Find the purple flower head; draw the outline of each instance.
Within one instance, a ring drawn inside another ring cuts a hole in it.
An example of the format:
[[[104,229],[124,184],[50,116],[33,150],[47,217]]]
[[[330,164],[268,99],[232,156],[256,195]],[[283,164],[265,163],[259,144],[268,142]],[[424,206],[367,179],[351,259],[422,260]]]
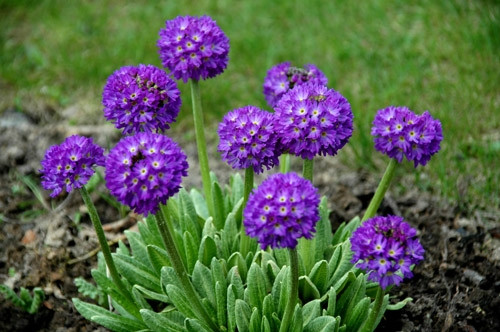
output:
[[[41,162],[42,168],[40,171],[42,175],[42,187],[46,190],[52,190],[51,197],[59,195],[64,188],[69,193],[75,188],[80,188],[85,185],[94,173],[94,166],[104,166],[104,149],[94,143],[92,138],[74,135],[66,138],[64,142],[59,145],[52,146],[47,150],[44,158]]]
[[[180,92],[175,81],[168,76],[166,72],[152,65],[140,65],[138,66],[125,66],[114,72],[108,79],[103,91],[102,102],[104,106],[104,114],[107,120],[111,121],[119,129],[123,129],[123,134],[131,134],[144,131],[153,132],[169,129],[169,123],[174,123],[181,107]]]
[[[247,106],[232,111],[225,115],[219,126],[218,132],[220,137],[220,142],[217,148],[222,155],[223,160],[227,162],[235,169],[244,169],[252,166],[256,173],[261,173],[264,165],[268,170],[279,163],[279,154],[276,150],[277,137],[274,130],[274,114],[265,111],[253,106]]]
[[[315,225],[319,218],[319,196],[318,191],[311,182],[299,176],[295,173],[279,173],[270,176],[258,187],[251,193],[245,209],[243,222],[248,235],[257,239],[263,250],[268,246],[275,248],[295,248],[299,237],[312,238],[315,231]]]
[[[333,155],[348,142],[353,130],[353,114],[349,103],[341,94],[334,90],[322,85],[308,83],[296,87],[283,95],[275,109],[276,115],[280,120],[276,122],[276,130],[283,150],[306,159],[312,159],[316,155]]]
[[[272,108],[276,107],[277,103],[286,92],[301,84],[308,82],[323,85],[327,85],[328,81],[325,75],[315,66],[311,64],[307,64],[302,68],[292,67],[290,62],[284,62],[273,67],[268,71],[263,83],[263,92],[267,102]]]
[[[385,217],[375,217],[367,220],[358,228],[353,233],[350,240],[353,253],[352,262],[359,268],[369,272],[368,280],[379,282],[380,286],[384,289],[391,285],[399,285],[403,278],[410,278],[413,276],[410,267],[418,263],[423,260],[424,250],[417,237],[416,230],[404,221],[402,217],[396,216],[389,216]]]
[[[146,132],[122,138],[110,152],[106,160],[106,170],[105,179],[108,188],[118,201],[128,206],[138,213],[143,214],[155,213],[160,203],[165,204],[168,199],[179,191],[182,176],[186,176],[188,166],[186,156],[177,144],[170,138],[160,134]]]
[[[430,160],[431,156],[439,151],[441,142],[443,138],[441,124],[439,120],[433,118],[427,110],[421,115],[417,115],[406,107],[397,107],[391,106],[378,111],[373,122],[373,126],[371,132],[374,137],[375,144],[375,148],[379,151],[400,162],[406,156],[407,159],[414,162],[416,168],[418,164],[425,165]]]
[[[190,79],[199,80],[200,78],[205,79],[214,77],[222,73],[227,68],[229,48],[229,40],[213,19],[208,16],[195,17],[193,16],[179,16],[172,20],[167,20],[165,28],[159,31],[160,38],[157,43],[161,60],[164,67],[169,69],[176,79],[181,79],[186,82]]]

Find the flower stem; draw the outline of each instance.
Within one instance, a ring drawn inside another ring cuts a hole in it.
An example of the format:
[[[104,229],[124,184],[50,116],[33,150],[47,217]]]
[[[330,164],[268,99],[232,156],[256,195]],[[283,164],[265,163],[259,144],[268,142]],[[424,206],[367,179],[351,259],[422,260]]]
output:
[[[192,79],[190,84],[191,88],[191,94],[193,114],[198,155],[199,162],[204,192],[209,212],[211,216],[214,216],[214,205],[212,197],[210,170],[208,161],[207,148],[204,130],[203,111],[202,112],[201,97],[199,83],[197,80]]]
[[[171,231],[167,223],[162,209],[155,215],[159,229],[173,268],[182,284],[184,291],[189,302],[198,314],[200,319],[201,319],[210,327],[212,331],[217,331],[219,330],[217,326],[213,321],[203,306],[190,280],[186,269],[183,263],[176,245],[175,244]]]
[[[135,309],[133,313],[136,317],[140,318],[141,316],[138,308],[135,302],[132,298],[129,292],[122,281],[112,258],[111,251],[108,244],[99,216],[95,207],[85,186],[81,186],[80,191],[81,195],[88,210],[92,223],[97,235],[104,258],[110,274],[114,282],[124,297],[132,304]]]
[[[303,178],[304,178],[312,182],[313,182],[313,165],[314,167],[313,159],[304,159],[303,162]]]
[[[283,155],[282,153],[280,164],[280,172],[282,173],[286,173],[290,171],[290,154],[286,153],[284,153]]]
[[[253,188],[254,184],[254,171],[252,167],[245,168],[244,192],[243,203],[241,210],[242,215],[241,216],[242,224],[241,222],[240,239],[240,252],[245,258],[248,253],[250,249],[251,242],[251,238],[245,233],[245,229],[243,223],[243,211],[247,203],[250,194]]]
[[[395,173],[395,168],[397,163],[396,159],[391,158],[389,163],[382,178],[370,203],[362,219],[364,221],[370,218],[374,217],[383,199],[385,194],[389,187],[392,179]]]
[[[360,331],[361,332],[370,332],[374,331],[379,322],[378,317],[383,304],[384,297],[385,293],[383,289],[379,286],[378,287],[375,300],[371,311],[369,315],[367,320]]]
[[[295,249],[289,249],[290,264],[291,274],[291,284],[290,297],[285,310],[279,331],[280,332],[287,332],[289,329],[289,325],[292,319],[292,317],[298,297],[299,268],[299,266],[297,250]]]

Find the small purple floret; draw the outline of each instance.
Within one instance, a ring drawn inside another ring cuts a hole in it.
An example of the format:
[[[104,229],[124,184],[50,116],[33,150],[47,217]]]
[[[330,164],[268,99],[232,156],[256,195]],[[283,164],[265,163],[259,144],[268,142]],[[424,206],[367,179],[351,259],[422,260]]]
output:
[[[176,79],[182,79],[185,83],[190,79],[197,80],[211,78],[220,74],[227,68],[229,48],[229,40],[213,19],[205,15],[200,17],[188,16],[179,16],[172,20],[167,20],[165,28],[159,31],[160,38],[157,43],[161,60],[164,67],[169,69]]]
[[[94,173],[94,166],[104,166],[104,149],[94,143],[92,139],[78,135],[74,135],[66,138],[64,142],[59,145],[52,146],[47,150],[44,158],[41,162],[42,168],[40,171],[42,175],[42,187],[46,190],[52,190],[51,197],[56,197],[64,188],[69,194],[73,189],[83,187]]]
[[[303,84],[307,82],[323,85],[327,85],[328,81],[325,75],[315,66],[311,64],[307,64],[302,68],[293,67],[290,62],[284,62],[273,67],[268,71],[263,83],[263,92],[267,102],[272,108],[276,107],[277,103],[286,92],[292,89],[296,86]]]
[[[349,103],[339,92],[322,85],[308,83],[296,87],[283,95],[275,109],[276,117],[280,119],[277,123],[276,128],[279,137],[281,149],[304,159],[312,159],[317,155],[335,155],[348,141],[352,134],[353,128],[353,114]]]
[[[152,65],[141,65],[137,66],[125,66],[114,72],[108,79],[103,91],[102,102],[104,106],[104,114],[107,120],[113,122],[117,129],[123,129],[123,134],[132,134],[145,131],[152,132],[162,131],[169,128],[169,124],[175,122],[181,106],[180,92],[175,81],[168,76],[166,72]]]
[[[231,111],[225,115],[218,129],[220,140],[218,147],[223,159],[235,169],[245,169],[251,166],[256,173],[261,173],[264,167],[269,169],[279,164],[279,155],[276,144],[277,140],[277,136],[275,132],[274,114],[265,111],[253,106],[248,106]]]
[[[406,107],[397,107],[391,106],[378,111],[373,122],[373,126],[371,132],[374,137],[375,144],[375,148],[379,151],[400,162],[402,161],[404,157],[413,162],[416,168],[419,164],[425,166],[432,156],[440,150],[440,144],[443,138],[442,127],[440,121],[432,117],[428,111],[425,112],[421,115],[417,115]]]
[[[154,133],[137,133],[139,134],[122,138],[110,152],[106,160],[106,171],[105,178],[107,187],[118,200],[138,213],[146,215],[157,211],[160,203],[165,204],[169,198],[179,191],[182,177],[187,175],[188,164],[184,153],[174,141],[166,136]]]
[[[257,239],[263,250],[269,246],[273,248],[296,248],[298,238],[304,237],[308,239],[312,238],[315,231],[315,226],[319,218],[319,204],[320,200],[318,191],[311,182],[299,176],[295,173],[279,173],[270,176],[250,194],[248,202],[245,208],[243,222],[248,235]]]
[[[375,217],[367,220],[357,229],[353,233],[350,240],[353,253],[352,262],[359,268],[369,272],[368,280],[378,282],[383,289],[391,285],[399,285],[403,279],[412,277],[411,266],[419,263],[424,257],[424,250],[418,239],[416,230],[404,221],[402,217],[396,216],[389,216],[385,217]]]

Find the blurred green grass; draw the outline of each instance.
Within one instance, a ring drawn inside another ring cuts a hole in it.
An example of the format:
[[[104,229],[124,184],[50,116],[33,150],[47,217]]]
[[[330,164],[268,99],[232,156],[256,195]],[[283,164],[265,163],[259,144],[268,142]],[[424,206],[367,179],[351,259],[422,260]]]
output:
[[[419,113],[427,110],[442,121],[445,139],[440,153],[425,167],[417,170],[417,185],[423,188],[432,188],[448,199],[461,202],[465,208],[499,209],[500,199],[500,3],[493,1],[431,1],[376,1],[351,2],[346,0],[274,1],[127,1],[0,0],[0,43],[2,50],[0,57],[1,110],[14,107],[21,111],[36,99],[58,110],[77,103],[86,105],[101,118],[100,94],[106,78],[120,66],[150,63],[161,67],[156,48],[158,32],[165,20],[181,15],[211,15],[231,39],[230,63],[225,73],[202,84],[204,108],[209,122],[216,123],[228,110],[250,104],[268,109],[261,91],[262,82],[268,69],[278,62],[289,61],[299,66],[308,63],[316,64],[329,78],[329,86],[341,92],[351,103],[355,117],[356,130],[348,152],[341,156],[351,167],[378,167],[380,172],[385,159],[374,152],[369,130],[376,110],[391,105],[405,105]],[[180,82],[184,103],[178,126],[189,125],[190,105],[188,86]],[[413,170],[408,163],[404,169]]]

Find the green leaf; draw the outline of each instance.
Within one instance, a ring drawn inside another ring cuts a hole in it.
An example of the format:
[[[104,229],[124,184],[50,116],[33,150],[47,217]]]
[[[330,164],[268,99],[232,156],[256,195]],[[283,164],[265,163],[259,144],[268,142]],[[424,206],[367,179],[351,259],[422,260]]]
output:
[[[146,246],[140,234],[129,230],[125,230],[124,232],[126,236],[132,251],[134,258],[143,263],[153,272],[159,276],[160,270],[154,271],[153,265],[150,264],[149,258]]]
[[[187,264],[186,268],[187,268],[188,273],[192,273],[193,270],[196,263],[198,259],[198,254],[200,249],[199,245],[198,247],[199,242],[196,242],[190,232],[184,232],[184,246]]]
[[[118,254],[113,254],[113,259],[119,272],[126,278],[131,285],[138,284],[157,292],[161,292],[160,282],[160,278],[147,266],[143,263],[129,256],[122,255]],[[149,261],[149,257],[145,259]]]
[[[336,293],[334,288],[332,287],[331,287],[328,293],[328,300],[326,312],[328,316],[333,316],[335,315],[336,301]]]
[[[243,198],[244,192],[244,182],[240,174],[239,173],[235,173],[230,179],[231,195],[231,203],[233,207]]]
[[[143,295],[136,287],[132,287],[131,293],[134,301],[140,308],[148,309],[152,309],[150,305],[145,299],[143,296]]]
[[[289,258],[288,251],[287,249],[274,249],[273,252],[276,259],[276,262],[277,264],[280,268],[284,266],[289,264],[288,262]]]
[[[243,299],[244,297],[244,287],[243,282],[240,276],[239,271],[237,266],[235,266],[231,268],[231,269],[228,273],[228,283],[233,286],[235,293],[236,298]]]
[[[252,312],[250,307],[249,306],[245,301],[238,299],[236,299],[235,305],[236,325],[238,329],[238,332],[249,332],[249,323]]]
[[[273,297],[274,306],[279,317],[282,317],[286,306],[286,304],[289,298],[290,287],[289,286],[290,281],[289,280],[289,267],[287,266],[282,267],[275,280],[272,287],[271,291],[272,299]]]
[[[161,276],[161,269],[165,266],[171,266],[171,263],[169,259],[168,254],[165,250],[155,245],[148,245],[146,248],[149,262],[152,267],[153,270],[157,276]]]
[[[183,286],[178,277],[177,274],[173,268],[168,266],[166,266],[162,268],[161,272],[161,276],[160,280],[162,289],[165,293],[166,295],[166,289],[167,285],[175,285],[180,288],[182,289]]]
[[[347,241],[340,246],[341,250],[339,253],[340,255],[337,262],[336,267],[332,266],[334,264],[331,264],[329,269],[331,276],[327,286],[328,287],[338,283],[338,282],[345,274],[354,269],[353,265],[350,261],[352,257],[352,252],[350,248],[350,242]],[[338,288],[336,291],[338,292]],[[334,255],[335,257],[335,252]]]
[[[191,188],[190,195],[192,200],[197,214],[200,217],[204,220],[206,220],[209,216],[208,208],[204,197],[203,196],[197,189],[193,188],[192,190]]]
[[[215,257],[213,257],[211,263],[210,269],[212,273],[213,281],[214,283],[219,281],[225,290],[227,287],[227,281],[223,266],[219,260]]]
[[[163,293],[158,293],[150,290],[139,285],[134,285],[133,288],[140,292],[145,298],[154,300],[159,301],[164,303],[168,303],[170,302],[168,296]]]
[[[91,273],[93,278],[99,287],[108,295],[112,298],[112,300],[122,307],[128,314],[133,316],[138,315],[137,309],[135,304],[130,302],[130,300],[121,293],[115,283],[109,278],[105,274],[98,270],[92,270]]]
[[[254,307],[250,318],[249,329],[250,332],[261,332],[261,323],[262,317],[258,309]]]
[[[42,289],[36,286],[33,290],[33,299],[28,309],[27,310],[28,313],[33,314],[37,312],[45,297],[45,295]]]
[[[304,332],[336,332],[339,330],[336,328],[337,324],[337,319],[331,316],[322,316],[314,319],[307,324],[304,329]]]
[[[325,258],[325,250],[332,242],[333,237],[330,218],[330,212],[327,206],[328,202],[327,197],[323,196],[320,203],[319,207],[320,219],[316,225],[315,246],[315,261],[321,260]]]
[[[141,309],[140,312],[143,319],[148,328],[156,332],[184,332],[184,325],[179,323],[175,320],[169,319],[167,315],[157,313],[153,311],[145,309]],[[181,313],[175,312],[179,314]]]
[[[216,304],[217,316],[217,321],[219,326],[226,326],[227,324],[227,289],[221,282],[217,281],[216,280],[215,289]]]
[[[308,302],[304,305],[302,309],[303,323],[306,326],[309,322],[318,317],[321,316],[321,301],[319,300],[315,300]]]
[[[25,305],[26,306],[27,306],[32,302],[32,298],[29,292],[26,288],[22,287],[21,286],[19,296],[21,300],[22,300]]]
[[[195,242],[199,242],[201,237],[201,232],[202,230],[198,221],[198,215],[196,211],[195,206],[192,201],[191,196],[183,189],[181,189],[178,196],[179,198],[179,207],[181,215],[180,223],[180,227],[183,232],[188,232],[192,235],[195,240]]]
[[[143,221],[138,223],[139,233],[143,239],[146,245],[155,245],[163,249],[165,248],[155,219],[152,214],[147,216]]]
[[[271,326],[269,322],[269,321],[266,316],[263,316],[262,318],[261,327],[261,331],[264,332],[271,332]]]
[[[403,300],[397,303],[393,304],[388,304],[387,306],[387,310],[399,310],[403,308],[406,304],[412,301],[413,301],[413,299],[409,297],[408,297]]]
[[[359,328],[368,317],[370,302],[370,298],[365,296],[361,301],[357,302],[353,308],[347,311],[344,322],[345,322],[348,331],[357,331]]]
[[[246,280],[247,273],[248,271],[245,259],[243,257],[240,252],[234,252],[229,258],[227,263],[229,268],[234,266],[237,267],[237,271],[242,280]]]
[[[147,327],[144,323],[138,320],[125,317],[112,313],[105,309],[96,305],[84,302],[76,298],[72,298],[73,302],[75,306],[79,313],[87,319],[91,321],[95,322],[111,330],[119,332],[122,331],[126,332],[133,331],[137,331],[143,329]]]
[[[271,294],[267,294],[264,299],[262,306],[262,315],[270,318],[271,317],[273,312],[275,312],[273,298]]]
[[[341,293],[337,302],[337,309],[336,315],[343,317],[345,317],[349,311],[353,309],[353,308],[361,299],[365,297],[366,285],[366,278],[364,274],[360,274],[355,280],[354,282],[350,282],[346,289]]]
[[[216,236],[217,230],[214,225],[214,223],[212,217],[210,217],[205,221],[202,232],[202,237],[208,236],[213,238],[214,237]]]
[[[215,304],[215,292],[213,279],[212,274],[209,268],[208,268],[199,261],[197,261],[194,268],[192,277],[192,281],[195,288],[202,298],[207,298],[209,301],[212,307],[216,307]]]
[[[120,240],[118,243],[118,247],[116,251],[116,253],[128,256],[130,256],[130,252],[127,246]]]
[[[237,251],[238,241],[238,235],[239,237],[238,229],[236,224],[235,213],[229,213],[226,219],[224,227],[225,228],[221,231],[222,251],[223,256],[226,260],[233,252]]]
[[[289,327],[289,331],[292,332],[302,332],[303,330],[303,315],[302,310],[299,304],[298,303],[295,307],[294,312],[292,316],[291,322]]]
[[[310,274],[309,275],[310,280],[312,281],[319,291],[321,295],[322,294],[326,291],[329,274],[327,262],[325,260],[321,260],[316,263],[312,269]]]
[[[217,182],[213,182],[212,185],[212,193],[214,205],[214,224],[217,230],[219,230],[223,229],[224,225],[224,216],[226,215],[224,209],[224,198],[221,187],[220,186]]]
[[[192,308],[193,306],[185,295],[185,292],[180,288],[174,285],[167,285],[166,288],[167,295],[170,299],[174,306],[183,314],[187,317],[196,317],[196,315]]]
[[[349,223],[342,223],[337,230],[334,235],[331,243],[334,245],[337,245],[342,243],[346,241],[351,235],[354,230],[361,224],[361,220],[357,215],[356,217],[352,219]]]
[[[213,238],[209,236],[204,236],[202,239],[199,249],[198,256],[198,260],[203,264],[207,266],[209,266],[213,257],[217,257],[217,247],[215,242]]]
[[[210,332],[210,329],[209,329],[203,325],[202,325],[200,321],[196,319],[186,319],[185,324],[186,330],[189,332]]]
[[[234,332],[236,327],[236,314],[235,310],[236,310],[235,304],[236,300],[236,291],[234,285],[230,284],[228,287],[227,292],[227,323],[228,331],[230,332]]]
[[[299,279],[299,290],[300,298],[304,300],[309,301],[314,299],[318,299],[322,296],[321,295],[319,291],[312,281],[310,280],[308,276],[300,276]]]
[[[0,293],[4,294],[6,300],[10,300],[13,304],[19,307],[24,309],[26,307],[26,303],[9,287],[1,283],[0,288]]]
[[[247,286],[249,298],[249,303],[251,307],[257,307],[259,310],[259,312],[262,312],[262,306],[264,298],[267,294],[266,283],[264,274],[261,268],[257,263],[253,263],[250,268],[248,272],[248,278]],[[260,317],[259,320],[260,323]]]

